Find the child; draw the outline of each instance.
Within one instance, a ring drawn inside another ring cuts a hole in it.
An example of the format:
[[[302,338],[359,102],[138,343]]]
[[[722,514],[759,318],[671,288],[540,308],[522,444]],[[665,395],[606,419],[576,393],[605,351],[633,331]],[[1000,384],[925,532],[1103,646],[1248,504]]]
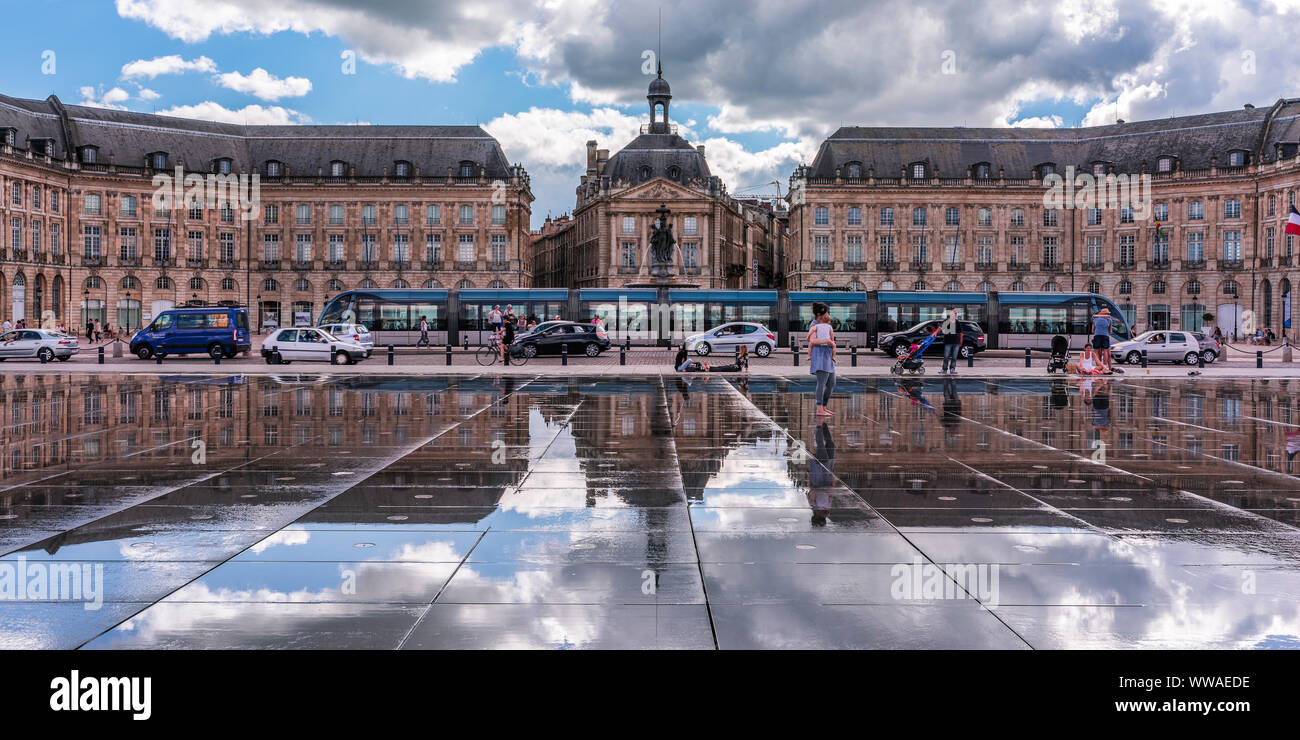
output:
[[[817,339],[834,339],[834,333],[830,321],[829,313],[825,313],[818,317],[818,320],[814,323],[813,328],[815,330]],[[837,344],[831,344],[831,362],[834,364],[836,357]]]

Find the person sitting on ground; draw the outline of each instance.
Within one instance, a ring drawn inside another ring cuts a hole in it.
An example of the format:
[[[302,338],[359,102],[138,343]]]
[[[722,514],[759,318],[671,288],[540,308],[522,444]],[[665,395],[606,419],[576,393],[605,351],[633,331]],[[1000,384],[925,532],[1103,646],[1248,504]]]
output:
[[[708,363],[690,359],[684,344],[679,349],[674,359],[674,366],[678,372],[708,372],[709,368]]]
[[[1093,375],[1104,374],[1106,371],[1102,365],[1096,351],[1090,345],[1085,347],[1078,363],[1069,363],[1066,367],[1066,372],[1081,375]]]

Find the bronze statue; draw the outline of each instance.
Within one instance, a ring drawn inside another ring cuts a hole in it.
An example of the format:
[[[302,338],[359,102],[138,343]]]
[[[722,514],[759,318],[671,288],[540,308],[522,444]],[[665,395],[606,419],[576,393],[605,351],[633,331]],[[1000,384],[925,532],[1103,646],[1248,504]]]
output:
[[[673,259],[673,253],[676,242],[673,233],[671,224],[668,220],[671,211],[663,204],[656,211],[658,217],[652,226],[652,233],[650,239],[651,254],[655,263],[671,263]]]

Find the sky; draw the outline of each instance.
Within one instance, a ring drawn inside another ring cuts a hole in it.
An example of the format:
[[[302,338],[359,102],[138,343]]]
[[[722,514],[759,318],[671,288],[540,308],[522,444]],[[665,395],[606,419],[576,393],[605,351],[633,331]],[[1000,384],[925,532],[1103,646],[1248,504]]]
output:
[[[1279,98],[1300,96],[1300,0],[745,0],[452,0],[415,2],[394,0],[0,0],[0,93],[196,118],[253,123],[480,124],[500,141],[509,159],[530,171],[534,196],[533,226],[572,210],[589,138],[614,152],[632,139],[648,116],[645,90],[659,61],[673,90],[671,117],[692,144],[705,144],[710,166],[734,195],[776,196],[798,163],[811,161],[821,141],[841,125],[1016,126],[1072,127],[1270,105]]]

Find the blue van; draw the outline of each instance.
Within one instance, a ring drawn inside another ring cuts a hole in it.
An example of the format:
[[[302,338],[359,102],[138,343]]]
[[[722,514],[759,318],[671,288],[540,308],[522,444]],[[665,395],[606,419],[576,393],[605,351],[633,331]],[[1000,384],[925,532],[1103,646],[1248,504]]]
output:
[[[214,358],[219,356],[230,358],[241,352],[247,353],[252,350],[247,309],[221,306],[168,309],[160,313],[150,325],[134,334],[130,342],[130,351],[141,359],[147,360],[155,356],[178,355],[205,353]]]

